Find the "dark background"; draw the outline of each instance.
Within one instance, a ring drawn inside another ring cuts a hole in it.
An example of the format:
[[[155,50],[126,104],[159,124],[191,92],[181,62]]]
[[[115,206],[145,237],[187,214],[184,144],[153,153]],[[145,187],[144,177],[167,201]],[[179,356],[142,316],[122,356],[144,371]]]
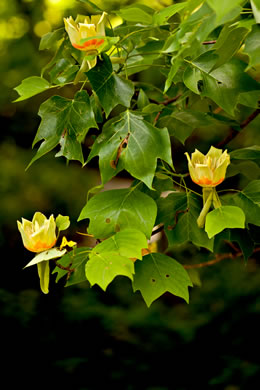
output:
[[[191,289],[189,306],[180,299],[167,294],[147,308],[139,293],[133,294],[130,282],[127,278],[119,277],[109,286],[106,293],[96,286],[91,289],[87,283],[64,289],[62,282],[56,284],[52,277],[49,295],[45,295],[40,292],[36,267],[22,269],[32,256],[23,248],[16,221],[22,217],[31,219],[37,209],[48,215],[70,215],[71,227],[67,236],[84,244],[84,237],[78,235],[76,231],[85,231],[84,223],[77,224],[77,218],[86,200],[87,191],[100,181],[96,167],[82,169],[78,162],[72,162],[67,166],[63,159],[54,159],[54,152],[34,163],[29,170],[24,171],[35,152],[31,150],[31,145],[40,120],[37,114],[40,103],[49,97],[47,93],[20,103],[11,103],[18,96],[13,89],[23,78],[40,74],[40,69],[48,60],[50,54],[37,51],[41,35],[62,25],[62,14],[76,16],[78,9],[69,10],[74,1],[40,0],[0,0],[0,48],[1,52],[0,105],[1,136],[0,153],[1,230],[0,235],[1,254],[0,299],[1,325],[1,380],[6,388],[12,388],[17,383],[29,389],[44,389],[58,386],[62,389],[85,390],[100,389],[104,387],[126,390],[206,389],[249,390],[258,388],[260,379],[259,358],[260,271],[256,259],[250,259],[246,266],[242,260],[227,260],[201,271],[199,275],[202,285]],[[258,122],[254,121],[237,139],[233,146],[246,146],[253,143]],[[190,245],[178,249],[176,258],[188,262],[192,256],[195,262],[201,262],[201,254]],[[105,2],[112,8],[122,2]],[[84,8],[80,7],[79,12],[84,13]]]

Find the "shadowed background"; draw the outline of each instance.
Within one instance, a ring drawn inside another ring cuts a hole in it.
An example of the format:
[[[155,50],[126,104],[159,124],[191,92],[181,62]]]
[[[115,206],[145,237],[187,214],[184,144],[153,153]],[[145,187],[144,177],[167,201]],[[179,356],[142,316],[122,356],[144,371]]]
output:
[[[99,287],[90,288],[87,283],[65,289],[52,278],[49,295],[44,295],[40,292],[36,266],[23,270],[24,265],[33,257],[23,247],[16,223],[22,217],[31,219],[35,211],[39,210],[48,216],[52,214],[70,215],[71,225],[67,237],[84,243],[84,237],[78,235],[76,231],[85,231],[85,222],[77,223],[77,218],[86,200],[87,190],[101,182],[94,162],[90,168],[81,168],[80,164],[72,162],[67,166],[63,159],[55,159],[52,152],[24,171],[35,152],[31,150],[31,144],[40,121],[37,115],[39,104],[49,97],[47,93],[20,103],[11,103],[18,96],[13,89],[26,77],[40,74],[40,69],[50,58],[47,52],[38,52],[39,39],[42,35],[62,25],[62,17],[87,12],[88,8],[71,0],[0,0],[0,47],[1,51],[0,106],[1,134],[0,155],[1,229],[0,234],[1,256],[1,280],[0,289],[2,373],[2,383],[6,378],[9,389],[17,380],[27,388],[40,389],[57,385],[62,389],[84,390],[101,389],[104,383],[110,388],[126,390],[207,389],[242,390],[255,389],[260,378],[259,357],[260,272],[258,264],[252,259],[246,266],[242,260],[229,260],[200,271],[199,275],[202,285],[191,289],[190,304],[167,294],[147,309],[139,293],[133,294],[130,282],[127,278],[119,277],[109,286],[105,294]],[[194,262],[203,262],[203,252],[199,253],[191,246],[179,247],[175,257],[187,263],[193,257]],[[239,147],[253,144],[259,120],[254,122],[235,141]],[[131,4],[133,1],[102,1],[106,9]],[[148,3],[149,6],[171,5],[171,1]],[[64,88],[62,92],[64,96],[72,93]],[[112,185],[125,186],[123,180]],[[103,6],[101,1],[94,3]]]

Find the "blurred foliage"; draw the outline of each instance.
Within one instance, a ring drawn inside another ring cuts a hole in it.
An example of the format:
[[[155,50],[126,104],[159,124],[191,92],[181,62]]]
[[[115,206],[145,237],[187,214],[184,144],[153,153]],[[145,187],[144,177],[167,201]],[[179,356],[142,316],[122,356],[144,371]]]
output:
[[[45,96],[17,104],[10,103],[18,96],[12,89],[24,78],[38,73],[48,59],[38,53],[39,36],[61,25],[63,16],[85,11],[85,5],[71,0],[0,0],[0,48],[2,53],[0,86],[1,90],[0,102],[1,138],[0,182],[1,204],[0,225],[0,244],[2,252],[0,303],[2,338],[2,381],[12,388],[17,380],[28,389],[41,389],[55,385],[63,389],[83,390],[102,389],[104,381],[109,388],[124,390],[187,390],[191,389],[244,390],[255,389],[259,386],[260,372],[258,327],[260,315],[260,272],[256,261],[251,259],[247,265],[238,260],[227,260],[218,265],[200,270],[199,275],[202,285],[191,290],[191,303],[187,305],[177,298],[167,294],[147,309],[139,293],[132,294],[130,282],[124,278],[117,278],[105,294],[97,287],[90,289],[87,283],[65,289],[60,285],[53,285],[47,297],[40,294],[35,269],[22,270],[29,257],[22,245],[16,223],[20,217],[31,218],[32,210],[40,210],[47,215],[52,212],[71,216],[73,238],[84,240],[84,236],[77,235],[76,230],[84,231],[84,225],[76,224],[76,220],[89,189],[98,183],[99,179],[94,170],[84,168],[85,176],[79,163],[72,163],[65,168],[63,160],[53,158],[52,154],[45,157],[26,172],[25,168],[33,155],[29,148],[39,120],[37,116],[38,106]],[[233,141],[235,147],[251,145],[259,137],[257,120]],[[195,258],[191,248],[187,247],[174,255],[182,262],[193,257],[193,262],[201,262],[201,253]],[[107,10],[132,3],[126,0],[105,1],[92,1]],[[145,3],[152,7],[171,4],[170,1],[149,1]],[[191,141],[195,144],[201,137],[196,133]]]

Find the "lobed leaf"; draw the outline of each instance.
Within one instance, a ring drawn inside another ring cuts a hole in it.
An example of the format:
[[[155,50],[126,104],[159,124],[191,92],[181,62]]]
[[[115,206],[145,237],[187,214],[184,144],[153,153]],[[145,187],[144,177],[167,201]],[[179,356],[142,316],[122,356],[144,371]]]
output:
[[[177,296],[183,298],[187,303],[189,300],[189,296],[188,287],[193,285],[192,284],[188,274],[181,264],[174,259],[161,253],[152,253],[143,257],[143,262],[135,262],[135,273],[133,283],[133,287],[134,291],[140,290],[141,293],[148,307],[150,306],[152,302],[166,292],[169,292]]]
[[[222,206],[208,213],[206,217],[205,230],[210,238],[214,237],[214,236],[222,231],[227,228],[245,228],[245,215],[243,211],[240,207],[232,206]]]
[[[122,78],[117,75],[114,71],[110,60],[108,56],[103,55],[102,60],[99,59],[96,66],[87,72],[87,76],[90,82],[93,89],[97,95],[99,99],[101,104],[105,111],[106,117],[109,115],[113,108],[120,104],[126,107],[130,107],[130,102],[132,97],[134,93],[134,87],[132,82],[128,80]]]
[[[204,230],[199,228],[197,224],[197,219],[202,208],[202,203],[198,196],[190,193],[184,193],[176,192],[169,194],[166,198],[162,198],[157,201],[158,207],[158,216],[155,224],[164,223],[165,227],[165,232],[170,246],[179,245],[184,243],[190,240],[195,245],[206,248],[213,252],[214,239],[210,239]]]
[[[124,169],[128,171],[132,176],[144,182],[151,189],[154,176],[158,157],[172,166],[171,150],[170,145],[170,140],[167,129],[160,129],[156,128],[142,118],[127,110],[118,117],[114,118],[106,124],[101,135],[96,140],[93,146],[87,162],[89,162],[94,156],[99,156],[99,167],[103,184]]]
[[[91,220],[88,228],[88,232],[98,238],[107,238],[116,232],[121,231],[124,229],[136,229],[142,232],[149,238],[153,228],[156,216],[157,209],[155,201],[147,195],[133,188],[127,189],[119,189],[102,192],[97,194],[90,199],[82,210],[78,219],[79,221],[88,218]]]
[[[57,153],[56,156],[63,156],[70,160],[78,160],[83,164],[83,156],[80,141],[85,137],[90,127],[97,127],[95,120],[93,111],[90,102],[89,97],[86,91],[81,91],[76,93],[73,100],[57,96],[53,96],[42,104],[39,111],[39,115],[42,119],[41,123],[34,140],[33,146],[39,141],[44,140],[41,144],[36,154],[31,161],[27,168],[38,159],[59,145],[61,146],[60,152]]]
[[[17,86],[17,87],[13,89],[16,90],[20,96],[20,97],[15,100],[14,102],[22,101],[27,99],[40,93],[50,88],[50,85],[48,81],[41,77],[33,76],[23,80],[21,84]]]
[[[133,261],[126,257],[118,255],[117,253],[107,252],[103,252],[100,254],[95,254],[91,257],[87,263],[85,268],[86,276],[92,286],[95,284],[97,284],[105,291],[108,285],[112,282],[115,277],[120,275],[129,277],[133,281],[134,265]]]

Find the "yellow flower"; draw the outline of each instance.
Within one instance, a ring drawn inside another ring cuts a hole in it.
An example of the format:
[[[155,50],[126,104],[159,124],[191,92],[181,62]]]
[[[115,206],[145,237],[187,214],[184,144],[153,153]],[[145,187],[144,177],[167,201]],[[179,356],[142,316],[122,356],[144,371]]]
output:
[[[212,146],[206,156],[196,149],[193,154],[192,152],[191,159],[187,152],[185,154],[188,160],[188,166],[190,175],[192,180],[197,184],[203,187],[215,187],[223,181],[225,177],[227,167],[230,163],[230,157],[226,149],[223,153],[221,149],[219,149]]]
[[[25,248],[32,252],[38,253],[46,250],[52,248],[55,244],[57,240],[56,233],[56,223],[52,214],[48,220],[41,212],[36,212],[33,217],[32,222],[22,218],[22,223],[19,221],[17,221],[19,231],[20,231]]]
[[[104,12],[100,17],[100,15],[96,15],[89,17],[85,17],[84,23],[76,23],[71,16],[68,18],[64,18],[65,28],[69,36],[72,46],[80,50],[93,53],[97,53],[105,41],[101,36],[105,36],[105,19],[106,13]]]

